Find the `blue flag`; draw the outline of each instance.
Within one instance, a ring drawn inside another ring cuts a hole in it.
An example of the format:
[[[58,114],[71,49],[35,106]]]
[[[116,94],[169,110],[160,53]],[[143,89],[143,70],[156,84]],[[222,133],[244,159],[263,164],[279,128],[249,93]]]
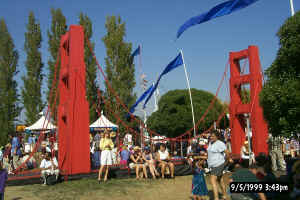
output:
[[[143,108],[145,108],[147,103],[153,94],[155,90],[156,90],[161,79],[163,75],[167,74],[168,73],[179,66],[183,64],[183,61],[181,53],[179,53],[177,57],[172,61],[171,61],[160,75],[154,86],[151,90],[150,93],[145,102]]]
[[[140,52],[141,50],[139,45],[138,47],[133,53],[131,56],[134,57],[137,55],[140,55]]]
[[[213,19],[219,17],[230,14],[233,12],[237,11],[246,7],[254,3],[259,0],[231,0],[226,2],[225,2],[218,5],[214,7],[210,10],[209,11],[197,16],[193,17],[188,20],[181,26],[177,32],[177,38],[179,38],[184,31],[190,27]]]
[[[152,91],[153,85],[153,83],[139,98],[136,102],[130,109],[130,113],[134,113],[135,109],[139,103],[145,99],[148,94]],[[129,117],[129,114],[128,115]]]

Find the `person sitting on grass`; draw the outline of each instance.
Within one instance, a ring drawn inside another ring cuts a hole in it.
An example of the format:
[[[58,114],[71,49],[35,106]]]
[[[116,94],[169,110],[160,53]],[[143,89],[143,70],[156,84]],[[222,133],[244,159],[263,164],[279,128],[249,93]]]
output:
[[[208,195],[208,191],[204,175],[204,168],[205,160],[201,159],[202,160],[195,160],[192,165],[193,175],[192,186],[192,190],[193,200],[200,200],[205,199],[205,197],[203,197]]]
[[[101,166],[99,170],[98,176],[98,180],[99,184],[101,181],[101,177],[104,167],[107,169],[105,169],[104,182],[108,181],[107,180],[107,179],[109,168],[112,164],[112,155],[111,150],[113,149],[114,145],[110,137],[110,135],[108,131],[105,131],[104,136],[105,137],[100,140],[100,146],[99,144],[101,151]]]
[[[132,153],[130,157],[131,163],[129,165],[130,168],[133,169],[135,168],[136,172],[136,178],[137,180],[143,178],[143,172],[146,179],[147,177],[148,179],[145,163],[144,165],[145,161],[143,158],[143,156],[141,150],[139,146],[136,146],[132,149],[134,150],[133,155]],[[142,169],[143,170],[140,176],[140,169]]]
[[[157,156],[158,166],[161,167],[161,176],[164,180],[165,176],[165,172],[167,166],[168,168],[169,166],[171,174],[171,178],[174,178],[174,165],[171,161],[171,158],[169,153],[166,149],[165,143],[160,145],[160,150],[158,150]]]
[[[143,158],[146,162],[146,166],[148,166],[151,174],[152,174],[153,179],[156,179],[156,176],[159,176],[159,174],[156,169],[155,166],[155,160],[153,159],[151,151],[149,146],[146,146],[144,149]]]
[[[43,180],[43,184],[46,185],[47,183],[47,176],[51,175],[55,175],[57,181],[59,174],[58,163],[56,157],[51,158],[51,154],[48,152],[47,152],[44,159],[42,161],[40,167],[42,169],[41,173],[41,177]]]

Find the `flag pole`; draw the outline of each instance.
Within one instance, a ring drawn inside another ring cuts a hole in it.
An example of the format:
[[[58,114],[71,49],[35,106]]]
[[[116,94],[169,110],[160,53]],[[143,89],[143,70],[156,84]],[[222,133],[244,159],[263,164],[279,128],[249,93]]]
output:
[[[139,45],[140,50],[139,57],[139,68],[140,66],[141,79],[140,86],[142,91],[145,92],[146,88],[143,87],[143,83],[144,77],[142,77],[143,76],[141,57],[142,47],[140,43]],[[143,139],[145,135],[145,131],[144,133],[145,130],[140,129],[142,130],[141,135],[141,145],[142,149],[144,145],[143,143]],[[147,118],[147,114],[145,109],[143,108],[142,108],[144,115],[144,122],[145,126],[147,126],[146,124]]]
[[[183,52],[181,49],[180,52],[182,57],[184,69],[187,83],[189,94],[191,106],[192,114],[193,124],[194,130],[193,128],[194,132],[194,137],[196,136],[196,132],[195,121],[194,112],[192,98],[191,92],[190,83],[187,72],[186,66],[184,60]]]
[[[291,14],[293,17],[295,13],[294,9],[293,0],[290,0]]]

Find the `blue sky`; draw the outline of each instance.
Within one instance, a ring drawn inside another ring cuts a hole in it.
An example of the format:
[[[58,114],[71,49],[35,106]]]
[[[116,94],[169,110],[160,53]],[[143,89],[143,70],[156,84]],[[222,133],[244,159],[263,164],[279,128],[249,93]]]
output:
[[[126,40],[132,42],[134,50],[140,43],[142,47],[142,70],[146,75],[149,82],[154,81],[164,68],[178,53],[179,49],[183,49],[185,61],[190,78],[192,88],[203,89],[215,93],[218,84],[222,76],[230,51],[238,51],[246,48],[250,45],[258,45],[262,67],[265,70],[275,59],[279,44],[276,34],[280,27],[291,14],[289,0],[261,0],[247,8],[229,15],[190,28],[174,43],[177,30],[187,19],[206,11],[225,0],[191,0],[187,1],[177,0],[150,1],[130,0],[113,0],[107,1],[91,0],[85,1],[71,0],[23,0],[3,0],[0,9],[0,17],[4,18],[20,55],[18,80],[20,88],[22,84],[20,79],[25,73],[24,65],[26,57],[24,53],[24,37],[29,11],[33,11],[41,26],[43,41],[41,50],[43,62],[45,63],[45,73],[47,73],[47,62],[49,57],[47,32],[51,24],[50,8],[61,8],[67,19],[67,24],[77,24],[79,13],[82,12],[86,14],[92,19],[94,32],[92,40],[96,43],[95,51],[99,62],[104,68],[105,47],[101,39],[106,33],[104,25],[106,16],[119,15],[126,23],[127,33]],[[161,94],[173,89],[186,89],[186,84],[183,67],[173,71],[162,79],[160,89]],[[219,96],[224,100],[228,100],[228,94],[224,86]],[[294,1],[295,10],[300,9],[300,2]],[[99,84],[104,87],[102,79]],[[141,91],[136,90],[139,96]],[[138,66],[136,72],[140,72]],[[44,90],[46,85],[45,79]]]

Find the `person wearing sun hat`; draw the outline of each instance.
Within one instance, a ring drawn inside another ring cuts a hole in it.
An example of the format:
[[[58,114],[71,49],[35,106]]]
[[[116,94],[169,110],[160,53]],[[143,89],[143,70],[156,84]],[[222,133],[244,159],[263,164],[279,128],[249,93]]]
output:
[[[140,170],[144,170],[143,171],[145,178],[148,178],[146,168],[145,164],[144,166],[145,161],[142,154],[141,149],[139,146],[135,146],[133,149],[133,155],[132,153],[130,157],[131,163],[129,165],[130,168],[133,169],[135,168],[136,172],[136,179],[137,179],[143,178],[142,174],[140,177]]]

